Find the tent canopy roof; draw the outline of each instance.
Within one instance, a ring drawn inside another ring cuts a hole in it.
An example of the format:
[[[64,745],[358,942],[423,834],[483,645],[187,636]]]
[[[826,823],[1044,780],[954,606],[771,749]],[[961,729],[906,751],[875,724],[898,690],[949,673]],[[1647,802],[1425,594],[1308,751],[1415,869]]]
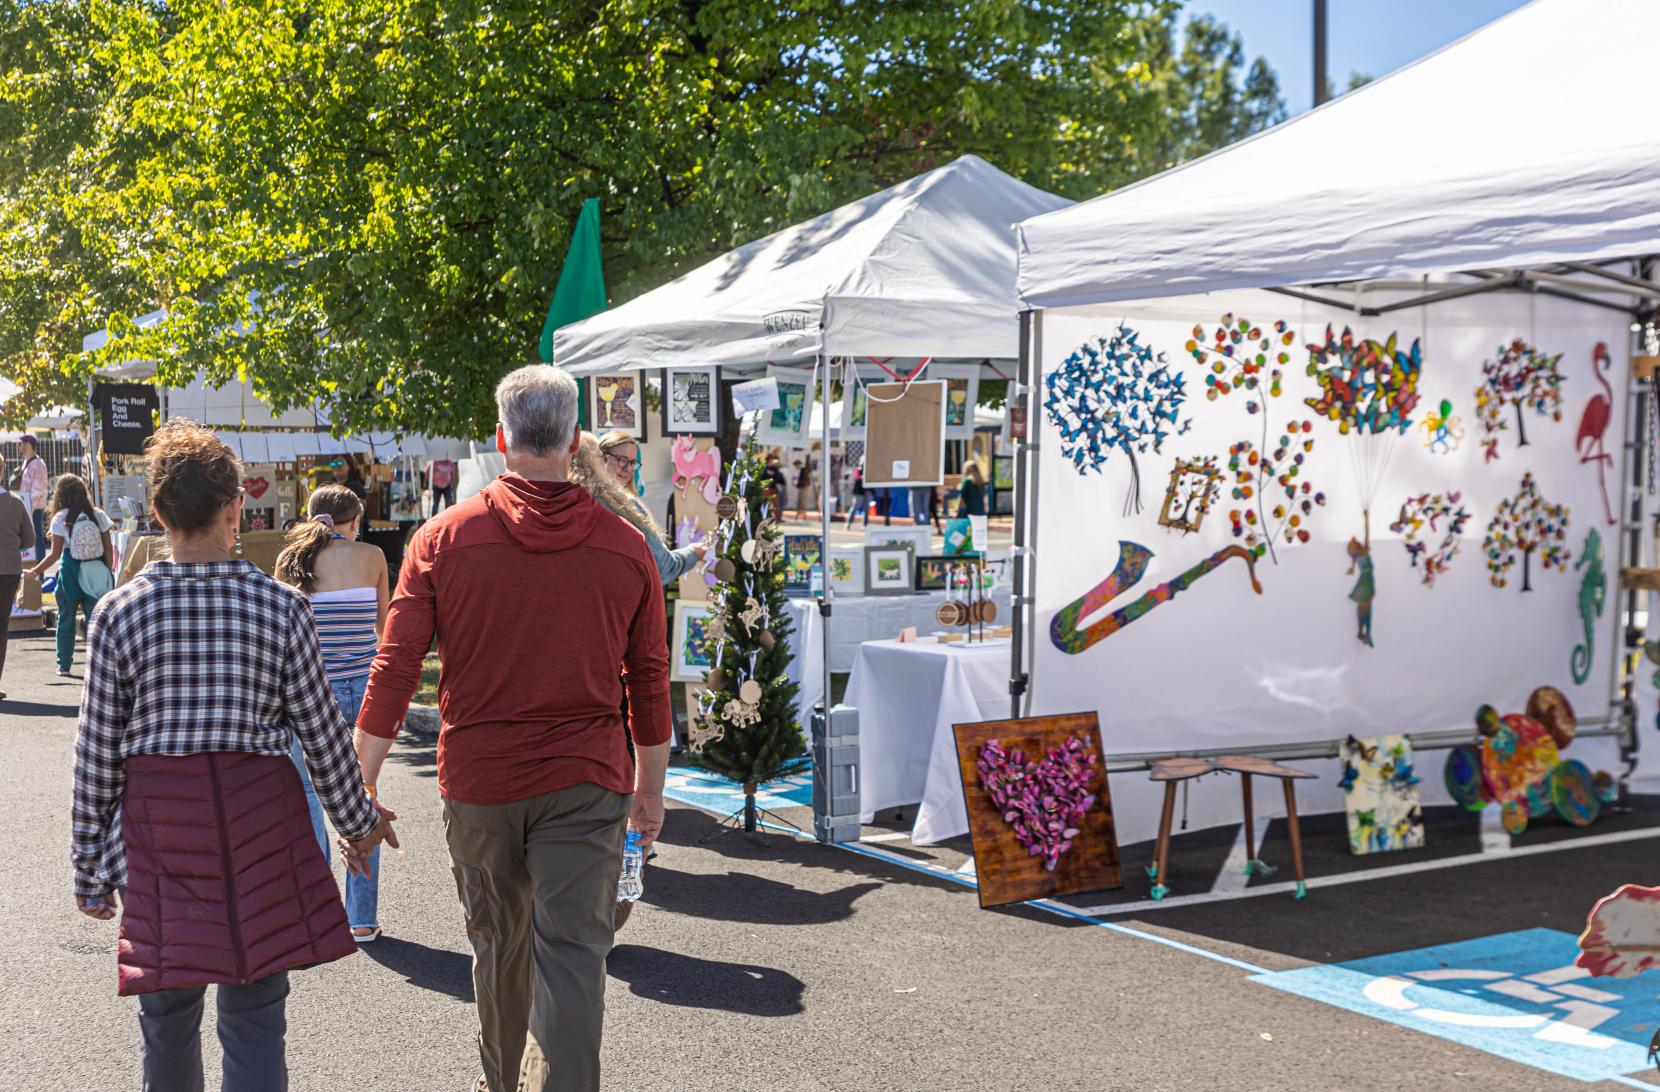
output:
[[[556,331],[554,362],[574,374],[681,365],[803,364],[817,346],[822,322],[824,351],[831,355],[921,356],[1012,359],[1018,356],[1013,223],[1071,203],[1018,181],[978,157],[968,154],[945,166],[739,248],[625,304]]]
[[[1650,100],[1654,42],[1660,38],[1660,5],[1649,0],[1536,0],[1433,55],[1256,136],[1125,189],[1019,224],[1019,293],[1029,307],[1054,307],[1221,290],[1598,260],[1646,254],[1660,248],[1660,117]]]

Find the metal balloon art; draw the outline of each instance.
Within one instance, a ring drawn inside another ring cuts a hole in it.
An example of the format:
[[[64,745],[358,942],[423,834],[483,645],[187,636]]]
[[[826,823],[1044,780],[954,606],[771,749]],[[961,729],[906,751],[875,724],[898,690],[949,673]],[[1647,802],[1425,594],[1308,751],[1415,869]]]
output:
[[[1157,453],[1169,435],[1185,433],[1191,422],[1178,420],[1186,396],[1185,377],[1140,340],[1138,332],[1122,324],[1110,337],[1098,337],[1075,350],[1059,368],[1045,376],[1045,413],[1060,435],[1062,453],[1080,473],[1099,472],[1114,450],[1122,452],[1130,463],[1131,483],[1124,509],[1126,516],[1141,511],[1138,454]]]
[[[1499,459],[1500,433],[1509,429],[1503,414],[1507,406],[1514,408],[1519,446],[1527,446],[1525,411],[1557,421],[1561,419],[1561,386],[1563,379],[1558,367],[1562,354],[1547,355],[1517,337],[1507,346],[1501,346],[1495,359],[1483,363],[1483,384],[1476,390],[1477,418],[1482,427],[1485,462]]]
[[[1531,591],[1531,560],[1537,552],[1544,569],[1566,569],[1571,556],[1564,544],[1569,521],[1569,509],[1564,505],[1552,504],[1542,497],[1530,471],[1523,476],[1516,494],[1500,502],[1488,526],[1484,544],[1490,583],[1499,589],[1507,586],[1509,573],[1520,556],[1523,569],[1522,592]]]
[[[1403,503],[1397,520],[1390,525],[1390,530],[1400,535],[1412,566],[1421,571],[1424,585],[1433,588],[1436,577],[1446,572],[1460,547],[1462,531],[1471,517],[1469,511],[1460,504],[1461,492],[1449,492],[1445,494],[1422,494]],[[1430,535],[1444,534],[1433,550],[1423,537],[1426,530]]]

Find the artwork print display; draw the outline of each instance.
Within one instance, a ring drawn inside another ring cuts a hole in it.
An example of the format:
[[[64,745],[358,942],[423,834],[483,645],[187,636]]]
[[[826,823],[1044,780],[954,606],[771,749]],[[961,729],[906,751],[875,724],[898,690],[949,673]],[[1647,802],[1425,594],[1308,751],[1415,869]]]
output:
[[[810,370],[771,368],[767,374],[776,381],[778,396],[778,407],[761,414],[757,437],[761,443],[796,447],[805,446],[809,439],[815,373]]]
[[[809,587],[812,571],[820,561],[822,542],[820,536],[813,534],[786,534],[783,539],[785,558],[786,586],[804,588]]]
[[[594,431],[601,434],[615,430],[639,437],[643,430],[641,379],[637,372],[612,375],[597,375],[592,378],[594,425]]]
[[[1364,739],[1348,738],[1339,752],[1344,769],[1341,785],[1344,792],[1351,854],[1360,855],[1420,847],[1425,844],[1418,777],[1409,740],[1403,735],[1387,735]]]
[[[865,589],[864,565],[865,557],[863,549],[833,549],[829,559],[829,572],[831,587],[837,594],[848,595],[862,595]]]
[[[890,595],[907,594],[913,591],[914,551],[908,543],[899,545],[865,546],[865,594],[878,595]]]
[[[701,682],[705,672],[713,665],[712,642],[713,610],[708,602],[691,602],[677,599],[674,615],[673,640],[671,648],[671,676],[675,681]]]
[[[980,366],[976,364],[952,364],[930,363],[925,372],[926,379],[945,381],[945,435],[951,439],[969,439],[974,434],[974,416],[978,393]]]
[[[664,429],[667,434],[715,434],[719,428],[719,384],[717,368],[711,366],[694,368],[671,368],[665,370],[664,401]]]

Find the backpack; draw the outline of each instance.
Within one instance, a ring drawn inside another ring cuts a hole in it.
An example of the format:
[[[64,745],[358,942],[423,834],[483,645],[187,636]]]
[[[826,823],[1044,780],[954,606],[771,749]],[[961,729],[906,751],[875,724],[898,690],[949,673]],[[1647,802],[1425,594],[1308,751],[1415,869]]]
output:
[[[102,532],[98,521],[81,514],[72,527],[68,543],[69,556],[78,561],[87,561],[103,557]]]

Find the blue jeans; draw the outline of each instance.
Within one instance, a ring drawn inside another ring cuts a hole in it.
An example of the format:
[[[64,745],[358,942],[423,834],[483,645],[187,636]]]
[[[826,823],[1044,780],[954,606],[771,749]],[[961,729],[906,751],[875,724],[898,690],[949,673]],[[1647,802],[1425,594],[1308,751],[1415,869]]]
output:
[[[371,876],[367,880],[348,871],[345,884],[345,905],[350,925],[354,928],[378,926],[378,885],[380,854],[378,847],[369,857]],[[324,813],[306,768],[302,750],[297,737],[290,753],[300,773],[308,804],[311,821],[326,860],[332,860]],[[330,686],[340,710],[349,724],[354,724],[366,690],[367,675],[356,678],[330,681]]]

